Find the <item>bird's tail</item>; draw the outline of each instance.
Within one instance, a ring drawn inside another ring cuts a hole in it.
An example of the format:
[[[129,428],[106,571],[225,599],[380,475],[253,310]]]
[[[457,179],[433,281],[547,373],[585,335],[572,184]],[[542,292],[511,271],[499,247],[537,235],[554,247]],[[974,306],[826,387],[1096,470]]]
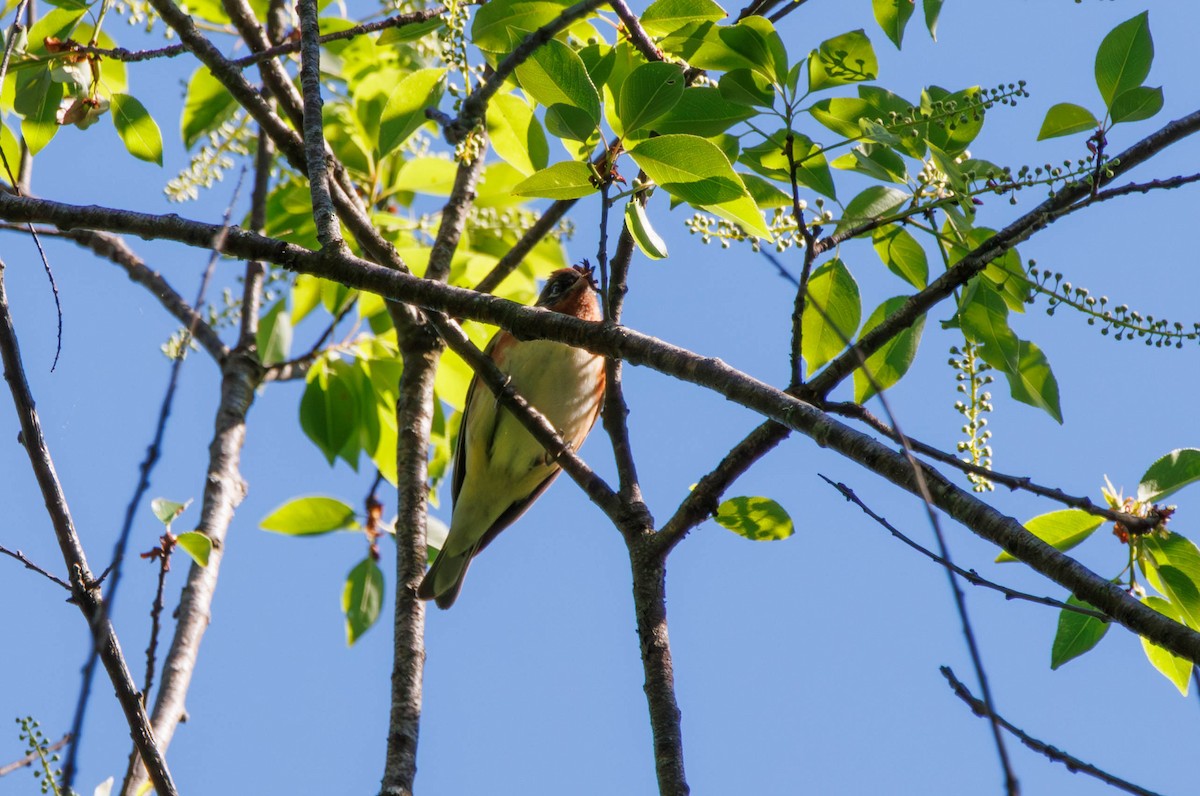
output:
[[[440,609],[448,609],[453,605],[461,589],[470,562],[475,551],[474,548],[460,555],[451,555],[439,554],[425,576],[418,589],[418,598],[425,600],[433,599]]]

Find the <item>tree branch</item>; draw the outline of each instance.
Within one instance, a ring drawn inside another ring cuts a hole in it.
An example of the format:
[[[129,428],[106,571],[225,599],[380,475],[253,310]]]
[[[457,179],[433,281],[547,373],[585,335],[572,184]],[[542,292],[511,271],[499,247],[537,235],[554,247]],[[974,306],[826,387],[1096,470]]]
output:
[[[303,134],[314,217],[319,241],[323,247],[343,248],[345,244],[341,237],[329,188],[322,112],[323,100],[321,95],[319,26],[316,0],[297,0],[301,29],[301,65],[300,76],[303,89]]]
[[[23,564],[25,568],[38,573],[67,590],[71,591],[71,585],[31,561],[20,550],[12,551],[0,544],[0,553],[8,556]]]
[[[1072,773],[1081,772],[1098,779],[1114,787],[1139,796],[1160,796],[1158,794],[1121,779],[1032,737],[1000,716],[989,713],[986,704],[974,697],[964,684],[959,681],[949,667],[943,666],[939,669],[957,696],[967,704],[976,715],[986,718],[994,718],[999,725],[1019,739],[1023,744],[1053,761],[1063,763]]]
[[[0,261],[0,356],[21,426],[21,438],[43,497],[70,576],[73,597],[87,621],[96,647],[112,682],[136,746],[150,772],[149,776],[160,796],[177,796],[177,791],[145,711],[111,623],[104,614],[102,597],[92,575],[50,455],[23,368],[3,282],[4,265]],[[64,787],[69,787],[73,772],[64,770]]]

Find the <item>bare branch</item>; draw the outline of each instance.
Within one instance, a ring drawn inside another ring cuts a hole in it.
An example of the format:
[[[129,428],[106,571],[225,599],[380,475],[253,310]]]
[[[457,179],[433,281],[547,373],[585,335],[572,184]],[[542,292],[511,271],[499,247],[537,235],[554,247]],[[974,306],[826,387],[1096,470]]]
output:
[[[95,584],[48,449],[24,370],[3,284],[4,265],[0,261],[0,357],[21,425],[23,443],[46,504],[56,536],[70,575],[73,596],[88,623],[138,749],[150,772],[150,778],[160,796],[178,796],[161,749],[158,745],[112,626],[102,609],[102,598]],[[64,787],[69,788],[73,772],[64,768]]]
[[[895,537],[918,552],[957,574],[972,585],[985,587],[1003,593],[1007,599],[1018,599],[1069,611],[1108,622],[1110,617],[1100,612],[1066,603],[1047,597],[1039,597],[1009,588],[983,578],[973,570],[967,570],[960,567],[920,545],[894,527],[891,523],[868,507],[848,486],[840,482],[835,482],[821,474],[817,474],[824,480],[840,492],[847,501],[855,504],[866,514],[887,530]]]
[[[1140,796],[1160,796],[1158,794],[1107,773],[1098,768],[1030,736],[1026,733],[998,715],[989,715],[987,707],[983,702],[975,698],[966,686],[959,681],[949,667],[943,666],[939,669],[947,680],[955,694],[967,704],[976,715],[986,718],[993,718],[999,725],[1019,739],[1023,744],[1053,761],[1062,763],[1072,772],[1082,772],[1121,790]]]
[[[303,91],[303,134],[314,217],[321,246],[342,249],[345,245],[341,237],[329,188],[326,159],[326,147],[322,115],[323,100],[321,95],[319,26],[316,0],[297,0],[301,29],[301,67],[300,74]]]
[[[71,591],[71,585],[31,561],[20,550],[12,551],[0,544],[0,553],[8,556],[20,562],[28,569],[38,573],[67,590]]]

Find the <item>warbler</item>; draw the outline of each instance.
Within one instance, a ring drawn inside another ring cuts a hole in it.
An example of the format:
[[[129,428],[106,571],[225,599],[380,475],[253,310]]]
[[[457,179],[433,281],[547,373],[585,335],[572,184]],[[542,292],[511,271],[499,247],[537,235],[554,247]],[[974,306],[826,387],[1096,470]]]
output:
[[[508,410],[501,408],[488,387],[481,387],[476,374],[467,391],[452,479],[453,512],[449,531],[443,546],[418,589],[420,599],[434,599],[440,608],[448,608],[457,600],[470,560],[530,507],[560,473],[560,466]],[[593,427],[599,414],[605,386],[604,358],[581,349],[545,340],[521,341],[503,329],[495,335],[485,352],[510,379],[513,387],[555,427],[568,445],[577,450]],[[592,269],[585,259],[583,264],[552,272],[535,305],[592,322],[602,319]]]

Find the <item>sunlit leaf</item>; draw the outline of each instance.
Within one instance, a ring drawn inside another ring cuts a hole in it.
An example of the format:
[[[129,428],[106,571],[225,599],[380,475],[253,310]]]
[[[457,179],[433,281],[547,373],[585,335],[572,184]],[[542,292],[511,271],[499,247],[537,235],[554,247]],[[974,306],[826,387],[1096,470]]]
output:
[[[802,321],[802,353],[810,374],[816,371],[844,349],[857,332],[862,310],[858,286],[850,272],[840,259],[833,259],[819,266],[810,276]]]
[[[207,567],[213,546],[212,539],[204,533],[197,531],[190,531],[176,537],[177,544],[201,567]]]
[[[1149,73],[1154,54],[1154,49],[1148,21],[1148,12],[1143,12],[1117,26],[1105,36],[1098,49],[1095,61],[1095,76],[1098,89],[1107,107],[1112,108],[1115,99],[1125,92],[1142,84]]]
[[[921,316],[916,322],[893,337],[866,360],[866,370],[871,374],[869,378],[860,366],[854,373],[855,402],[862,403],[881,390],[885,390],[897,383],[907,372],[915,356],[923,331],[925,316]],[[908,296],[897,296],[885,301],[874,310],[863,325],[859,336],[864,335],[897,311],[907,300]]]
[[[351,570],[346,580],[342,597],[342,607],[345,614],[347,645],[351,646],[376,622],[381,612],[384,592],[384,580],[382,572],[372,556],[368,556]]]
[[[1057,669],[1065,663],[1093,649],[1109,630],[1110,623],[1094,617],[1063,609],[1060,613],[1051,652],[1051,669]],[[1068,605],[1095,610],[1093,606],[1071,595],[1066,601]]]
[[[1069,135],[1084,131],[1094,131],[1099,127],[1099,123],[1091,112],[1085,108],[1071,103],[1058,103],[1048,110],[1037,137],[1042,140]]]
[[[353,530],[359,527],[354,510],[343,502],[334,498],[318,496],[310,496],[291,500],[279,507],[260,522],[260,528],[289,535],[303,536],[321,534],[341,530]]]
[[[786,510],[775,501],[764,497],[736,497],[723,501],[719,506],[715,519],[722,526],[748,539],[755,541],[771,541],[784,539],[794,534],[794,525]]]
[[[1061,552],[1074,547],[1086,539],[1105,522],[1104,518],[1076,509],[1065,509],[1051,512],[1034,517],[1024,523],[1025,528],[1035,536]],[[1002,552],[996,559],[997,563],[1016,561],[1017,559],[1007,552]]]

